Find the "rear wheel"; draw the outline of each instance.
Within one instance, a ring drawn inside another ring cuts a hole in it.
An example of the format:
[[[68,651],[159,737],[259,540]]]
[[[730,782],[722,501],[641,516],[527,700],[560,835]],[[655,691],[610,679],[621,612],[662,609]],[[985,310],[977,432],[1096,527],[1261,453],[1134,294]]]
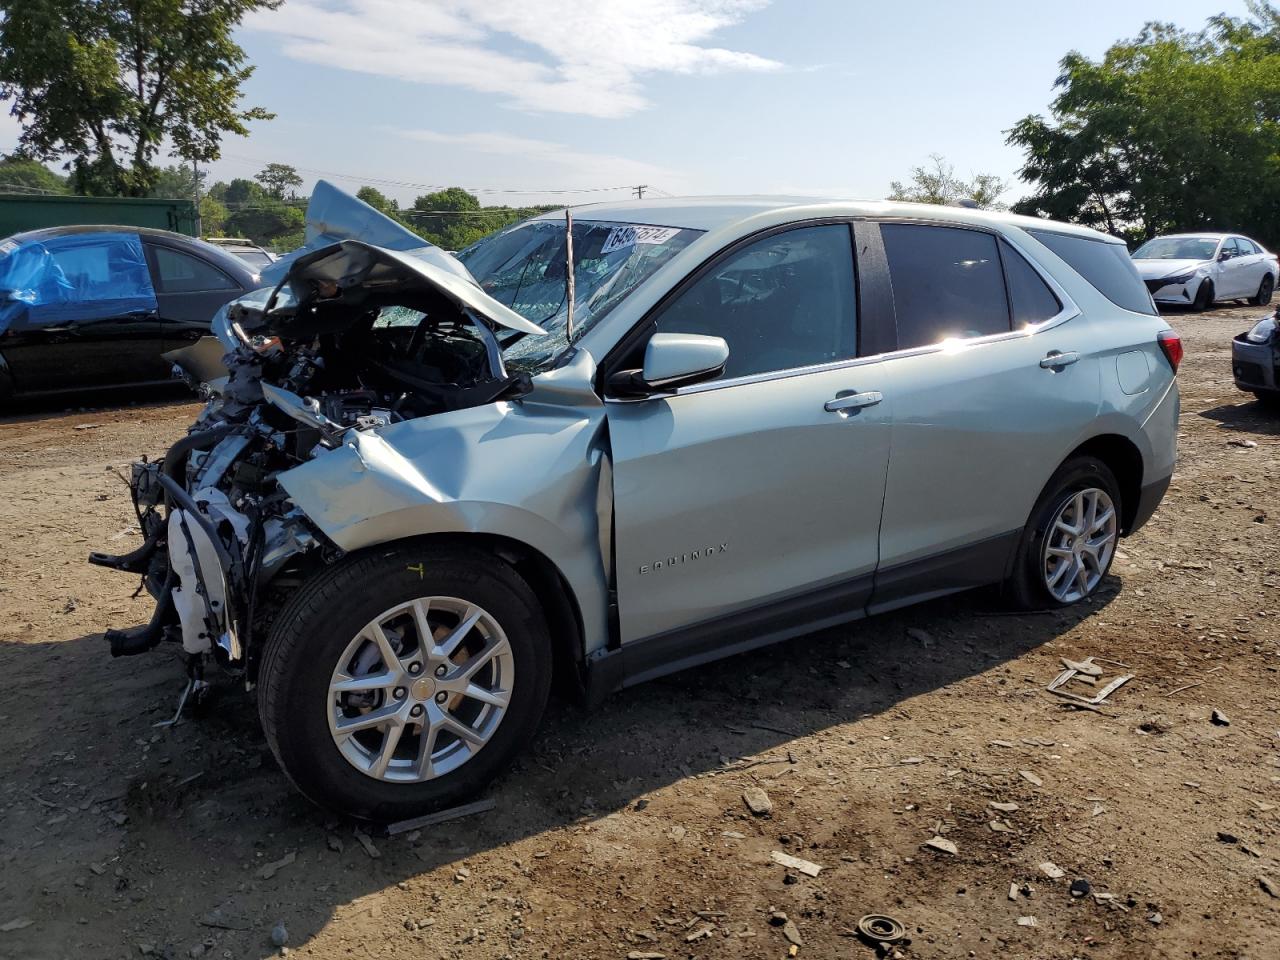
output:
[[[1203,312],[1209,309],[1213,305],[1214,297],[1214,290],[1212,282],[1208,280],[1203,280],[1199,286],[1195,297],[1192,303],[1192,310],[1196,312]]]
[[[1275,283],[1274,278],[1268,273],[1261,282],[1257,294],[1248,301],[1253,305],[1260,306],[1270,304],[1273,295]]]
[[[1068,606],[1092,595],[1102,583],[1114,558],[1120,530],[1121,502],[1117,481],[1109,468],[1097,458],[1082,455],[1066,462],[1050,480],[1034,508],[1020,540],[1014,568],[1005,588],[1013,604],[1021,609],[1039,609]]]
[[[265,650],[260,673],[260,713],[268,742],[285,773],[314,802],[357,818],[381,821],[400,820],[465,800],[501,772],[530,740],[547,702],[551,676],[551,644],[540,606],[528,584],[500,559],[478,551],[404,545],[349,558],[316,578],[281,612]]]

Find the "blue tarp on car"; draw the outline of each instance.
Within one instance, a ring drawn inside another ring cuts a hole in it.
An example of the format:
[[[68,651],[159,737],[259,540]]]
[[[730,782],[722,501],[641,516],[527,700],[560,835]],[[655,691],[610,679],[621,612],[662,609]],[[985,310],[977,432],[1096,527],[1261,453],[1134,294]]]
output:
[[[85,232],[20,243],[12,240],[0,244],[0,333],[24,317],[27,324],[48,326],[72,319],[112,318],[130,314],[156,314],[157,302],[141,241],[136,233]]]

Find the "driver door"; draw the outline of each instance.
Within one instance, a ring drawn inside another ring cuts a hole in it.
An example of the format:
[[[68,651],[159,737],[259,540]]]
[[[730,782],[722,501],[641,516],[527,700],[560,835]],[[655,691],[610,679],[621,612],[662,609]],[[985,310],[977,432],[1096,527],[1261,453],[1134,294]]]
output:
[[[889,453],[889,402],[876,393],[876,365],[858,362],[858,312],[850,224],[793,227],[731,248],[685,283],[651,321],[654,331],[722,336],[730,347],[726,370],[714,380],[637,401],[611,400],[607,409],[614,464],[616,579],[622,645],[662,637],[672,640],[672,660],[697,658],[699,650],[745,648],[778,636],[788,625],[794,634],[859,615],[869,595],[878,556],[878,535]],[[860,399],[845,406],[840,400],[856,394]]]

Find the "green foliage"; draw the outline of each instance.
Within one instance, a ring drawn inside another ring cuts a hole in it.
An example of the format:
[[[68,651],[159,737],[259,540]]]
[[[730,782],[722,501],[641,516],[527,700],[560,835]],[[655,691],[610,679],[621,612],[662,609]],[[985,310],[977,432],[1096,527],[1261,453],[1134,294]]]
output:
[[[278,200],[283,200],[287,190],[292,197],[294,189],[302,185],[303,180],[295,168],[287,164],[271,163],[253,178],[263,186],[268,194]]]
[[[260,203],[267,199],[267,194],[260,185],[251,180],[242,178],[232,179],[229,184],[215,183],[209,193],[230,207],[236,207],[248,204]]]
[[[382,213],[393,218],[398,218],[399,211],[397,202],[393,199],[387,197],[374,187],[370,186],[362,186],[355,195],[360,200]]]
[[[226,236],[226,223],[229,217],[229,211],[225,205],[210,195],[207,194],[201,197],[199,209],[202,233],[206,236]]]
[[[538,207],[481,206],[479,198],[460,187],[449,188],[417,197],[411,209],[398,210],[391,214],[423,238],[447,250],[460,250],[489,234],[512,224],[552,208]]]
[[[146,196],[155,188],[158,172],[153,161],[165,142],[185,161],[208,162],[218,158],[224,134],[247,135],[247,122],[272,116],[260,108],[241,108],[242,85],[252,72],[241,47],[233,41],[233,31],[248,12],[279,7],[281,0],[0,0],[0,97],[23,126],[19,144],[24,153],[42,162],[69,155],[72,185],[78,192],[102,195]]]
[[[206,173],[195,174],[190,166],[168,166],[157,170],[154,181],[149,192],[149,196],[161,198],[172,198],[193,199],[198,188],[203,195]]]
[[[302,207],[269,198],[258,203],[251,204],[237,209],[232,206],[225,222],[229,235],[249,238],[261,246],[272,246],[281,242],[281,238],[287,235],[299,233],[304,229],[305,215]]]
[[[947,205],[952,204],[961,199],[970,199],[983,209],[997,209],[1002,207],[999,197],[1009,188],[1002,179],[992,174],[976,174],[966,181],[957,177],[953,167],[941,154],[931,154],[931,167],[918,166],[913,168],[910,185],[904,186],[900,181],[893,181],[888,199],[892,200]]]
[[[436,211],[456,211],[460,212],[479,210],[481,205],[478,198],[461,187],[450,187],[443,190],[419,196],[414,202],[414,209]]]
[[[1023,118],[1008,133],[1008,141],[1026,151],[1021,176],[1036,188],[1033,194],[1013,207],[1018,212],[1080,222],[1137,241],[1165,232],[1203,229],[1238,230],[1275,245],[1280,236],[1280,12],[1270,2],[1250,2],[1250,18],[1212,17],[1202,31],[1187,32],[1166,24],[1149,23],[1137,38],[1114,44],[1098,62],[1072,51],[1062,61],[1049,120],[1037,114]]]
[[[67,194],[69,190],[66,179],[37,161],[16,156],[0,158],[0,192],[14,192],[31,191],[58,194]]]

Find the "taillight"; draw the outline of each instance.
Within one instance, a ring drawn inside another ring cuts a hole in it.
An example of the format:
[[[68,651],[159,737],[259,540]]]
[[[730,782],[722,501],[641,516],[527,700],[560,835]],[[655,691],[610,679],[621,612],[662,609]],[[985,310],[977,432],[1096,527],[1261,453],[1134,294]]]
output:
[[[1173,330],[1165,330],[1158,333],[1157,342],[1167,360],[1176,374],[1184,356],[1184,352],[1180,337]]]

